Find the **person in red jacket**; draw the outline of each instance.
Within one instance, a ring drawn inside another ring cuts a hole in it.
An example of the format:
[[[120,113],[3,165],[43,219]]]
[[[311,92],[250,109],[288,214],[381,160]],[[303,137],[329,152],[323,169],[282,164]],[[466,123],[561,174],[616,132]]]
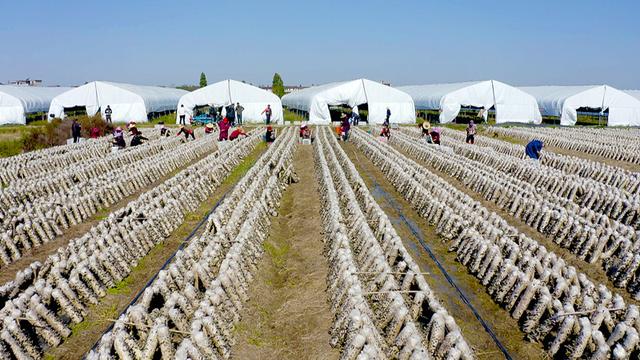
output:
[[[219,131],[219,141],[227,140],[228,138],[228,133],[230,126],[228,119],[225,117],[222,121],[218,123]]]
[[[234,132],[233,130],[229,137],[229,140],[232,141],[242,136],[242,137],[246,137],[247,135],[241,127],[239,127],[234,130]]]
[[[94,139],[98,138],[100,135],[100,129],[98,127],[94,126],[94,127],[90,129],[90,137]]]

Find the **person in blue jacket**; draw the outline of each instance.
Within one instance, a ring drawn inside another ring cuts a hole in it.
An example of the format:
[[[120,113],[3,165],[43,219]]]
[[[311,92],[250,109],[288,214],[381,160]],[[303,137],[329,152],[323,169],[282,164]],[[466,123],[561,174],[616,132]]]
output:
[[[542,149],[544,145],[542,141],[535,139],[534,139],[526,145],[525,150],[526,155],[531,158],[537,160],[538,160],[540,156],[540,152]]]

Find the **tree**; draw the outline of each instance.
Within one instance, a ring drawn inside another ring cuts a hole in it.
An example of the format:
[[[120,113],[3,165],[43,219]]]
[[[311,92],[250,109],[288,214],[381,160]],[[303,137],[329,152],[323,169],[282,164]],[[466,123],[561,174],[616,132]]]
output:
[[[280,97],[284,96],[285,93],[283,81],[279,73],[275,73],[273,77],[272,88],[272,92],[278,96]]]
[[[204,72],[202,72],[200,76],[200,87],[205,87],[209,84],[207,84],[207,80],[206,76]]]

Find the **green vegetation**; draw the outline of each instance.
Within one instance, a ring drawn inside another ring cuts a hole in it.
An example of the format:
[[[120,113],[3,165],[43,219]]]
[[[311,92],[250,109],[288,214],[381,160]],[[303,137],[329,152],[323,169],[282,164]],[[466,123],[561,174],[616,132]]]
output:
[[[288,122],[299,121],[306,121],[306,120],[305,116],[291,110],[287,109],[283,109],[284,114],[284,121]]]
[[[283,81],[279,73],[275,73],[273,77],[272,86],[272,92],[281,98],[285,93]]]
[[[199,89],[199,86],[194,85],[190,85],[184,84],[186,85],[182,85],[175,87],[178,89],[179,89],[191,92],[192,91]]]
[[[4,137],[0,136],[0,150],[0,157],[7,157],[17,155],[22,152],[22,142],[20,138],[14,139],[4,139]]]
[[[200,77],[199,84],[201,88],[204,87],[206,87],[208,85],[206,76],[204,72],[201,72]]]

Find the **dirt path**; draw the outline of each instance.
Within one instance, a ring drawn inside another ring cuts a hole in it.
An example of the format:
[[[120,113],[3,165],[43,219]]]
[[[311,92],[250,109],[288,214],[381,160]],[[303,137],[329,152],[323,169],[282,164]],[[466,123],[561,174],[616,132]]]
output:
[[[588,153],[551,146],[545,146],[545,149],[555,153],[560,154],[577,157],[597,162],[603,163],[607,165],[618,167],[625,170],[633,172],[640,172],[640,165],[625,161],[616,160],[601,156],[589,154]],[[485,130],[482,130],[482,135],[508,142],[522,145],[526,145],[528,141],[519,138],[500,135],[496,133]]]
[[[434,227],[428,224],[395,189],[380,170],[353,145],[347,142],[343,147],[360,173],[372,194],[390,219],[406,247],[422,270],[430,274],[424,277],[444,306],[453,317],[461,328],[465,338],[474,349],[479,359],[503,359],[502,353],[470,309],[463,301],[454,287],[450,285],[438,266],[421,245],[420,240],[424,241],[463,293],[494,333],[513,358],[522,359],[540,359],[546,356],[540,345],[525,341],[517,323],[506,311],[493,302],[490,296],[476,278],[468,273],[466,267],[455,260],[455,253],[448,251],[448,246],[437,234]]]
[[[265,143],[260,143],[253,152],[248,155],[229,175],[217,190],[193,212],[186,215],[185,220],[181,226],[176,230],[163,242],[155,246],[138,264],[132,271],[129,276],[107,291],[107,296],[101,299],[98,305],[90,305],[88,314],[82,322],[72,326],[72,335],[68,338],[58,347],[50,350],[45,354],[45,358],[58,359],[77,359],[90,350],[95,343],[99,340],[103,333],[113,322],[108,319],[117,319],[120,314],[163,266],[166,261],[178,248],[200,222],[249,169],[266,149]],[[193,236],[199,236],[204,230],[204,225]]]
[[[333,321],[326,293],[327,266],[322,251],[323,247],[319,197],[313,169],[312,147],[300,145],[293,162],[301,182],[291,185],[284,193],[278,217],[274,218],[269,236],[264,245],[265,254],[260,262],[258,273],[250,288],[250,300],[245,307],[241,322],[235,327],[237,342],[232,351],[235,359],[337,359],[340,353],[329,345],[330,338],[328,332]]]
[[[154,188],[187,167],[197,162],[212,153],[207,153],[186,164],[164,176],[147,186],[122,199],[108,208],[100,209],[96,214],[86,221],[80,224],[73,226],[66,230],[61,228],[64,234],[54,240],[22,253],[22,257],[16,261],[0,269],[0,285],[15,278],[17,272],[24,269],[35,261],[39,261],[43,263],[49,255],[55,253],[59,248],[67,245],[70,241],[83,235],[105,218],[108,214],[126,206],[130,202],[138,198],[141,194]]]
[[[564,259],[567,265],[575,267],[579,271],[585,273],[593,282],[605,284],[608,288],[620,294],[628,304],[633,304],[640,305],[640,302],[634,299],[626,290],[617,288],[614,285],[607,276],[600,262],[592,264],[579,258],[569,250],[558,245],[551,239],[540,233],[529,226],[523,221],[513,216],[508,212],[502,209],[491,201],[485,199],[479,194],[467,188],[463,183],[443,172],[441,172],[422,161],[411,156],[398,147],[393,147],[397,150],[423,166],[475,200],[481,203],[484,207],[500,216],[519,231],[528,237],[535,240],[549,251],[552,251]]]

